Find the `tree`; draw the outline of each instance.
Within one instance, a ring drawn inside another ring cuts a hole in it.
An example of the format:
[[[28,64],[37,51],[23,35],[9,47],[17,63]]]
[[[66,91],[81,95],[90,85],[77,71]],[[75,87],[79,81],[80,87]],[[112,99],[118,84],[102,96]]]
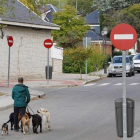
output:
[[[86,16],[86,14],[88,14],[94,10],[95,10],[92,5],[93,5],[93,0],[70,0],[68,1],[68,5],[74,6],[76,8],[77,6],[77,10],[82,16]],[[77,3],[75,2],[77,1]]]
[[[60,46],[65,48],[68,47],[76,47],[81,42],[82,42],[83,37],[86,35],[88,29],[90,29],[90,27],[89,25],[85,25],[85,19],[83,17],[79,16],[76,15],[76,9],[73,7],[67,5],[67,6],[64,7],[64,10],[60,11],[59,11],[56,13],[54,13],[54,17],[53,22],[54,23],[61,26],[59,31],[53,31],[52,34],[54,38],[54,42],[55,40]]]
[[[74,48],[69,48],[64,50],[64,55],[63,53],[64,57],[69,57],[69,60],[73,61],[73,67],[78,67],[79,69],[80,75],[80,79],[82,79],[82,68],[85,64],[85,60],[90,56],[91,50],[89,49],[84,48],[86,47],[78,47]],[[67,63],[66,61],[65,63]]]
[[[93,7],[95,7],[101,11],[105,13],[112,13],[112,12],[117,10],[121,10],[125,8],[135,4],[140,3],[140,0],[106,0],[108,1],[104,0],[94,0],[93,5]]]
[[[5,12],[6,12],[5,6],[6,4],[6,0],[1,0],[0,3],[0,15],[1,15]]]
[[[115,27],[117,24],[122,23],[126,23],[132,25],[136,30],[139,35],[140,33],[140,17],[139,19],[140,11],[140,4],[137,4],[133,5],[120,11],[114,11],[112,15],[110,14],[104,14],[104,18],[103,25],[106,26],[107,26],[107,28],[111,31],[113,27]]]
[[[97,73],[100,69],[102,69],[104,62],[104,61],[107,57],[107,55],[103,53],[101,49],[100,50],[100,46],[96,46],[92,45],[91,48],[91,53],[89,58],[88,61],[91,61],[89,62],[93,64],[93,68],[96,69]]]

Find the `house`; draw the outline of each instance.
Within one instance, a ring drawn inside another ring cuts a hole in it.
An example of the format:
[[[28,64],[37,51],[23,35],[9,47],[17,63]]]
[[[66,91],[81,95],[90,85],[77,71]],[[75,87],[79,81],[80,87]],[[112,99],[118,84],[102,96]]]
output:
[[[46,4],[45,6],[41,8],[42,18],[42,20],[49,22],[52,22],[53,17],[53,13],[55,13],[60,10],[51,4]]]
[[[100,45],[100,48],[103,48],[101,49],[106,50],[107,54],[109,54],[111,57],[112,53],[112,44],[109,38],[105,37],[104,35],[104,38],[101,34],[100,27],[99,14],[98,10],[96,10],[92,12],[85,17],[86,21],[86,23],[90,25],[91,26],[91,30],[88,31],[86,35],[86,37],[90,37],[91,39],[91,44]],[[104,43],[106,39],[106,46]]]
[[[44,78],[45,80],[45,67],[47,64],[47,50],[43,45],[44,40],[48,38],[49,39],[53,39],[51,35],[51,30],[59,30],[60,28],[59,26],[49,22],[43,20],[37,15],[29,9],[22,3],[18,0],[8,0],[7,2],[7,6],[12,7],[12,11],[8,9],[7,8],[7,13],[3,14],[5,15],[0,15],[0,26],[4,32],[5,35],[4,35],[3,39],[0,39],[0,58],[1,56],[0,62],[1,66],[0,71],[0,80],[7,80],[8,66],[8,52],[9,48],[7,42],[7,37],[5,36],[13,36],[14,42],[13,46],[10,49],[11,53],[10,62],[10,79],[13,80],[17,79],[19,76],[23,76],[26,79],[31,79]],[[52,60],[51,56],[50,54],[49,64],[53,66],[53,69],[57,69],[58,71],[56,72],[62,72],[62,64],[61,66],[62,60],[53,58],[55,62],[56,60],[57,66],[53,65],[56,63],[52,62]],[[51,54],[51,49],[49,49],[50,53]]]

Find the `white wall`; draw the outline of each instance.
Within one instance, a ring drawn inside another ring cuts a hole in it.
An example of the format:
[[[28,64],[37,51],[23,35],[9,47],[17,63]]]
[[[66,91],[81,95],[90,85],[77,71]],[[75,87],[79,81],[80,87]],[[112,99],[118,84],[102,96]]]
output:
[[[51,38],[51,30],[38,30],[29,28],[10,26],[8,26],[3,29],[5,33],[4,39],[0,39],[0,80],[7,80],[8,66],[8,48],[7,40],[6,36],[9,35],[13,36],[14,40],[14,43],[12,47],[11,48],[11,61],[10,74],[10,78],[11,80],[15,79],[16,81],[17,77],[22,76],[26,79],[46,78],[45,77],[45,67],[47,64],[47,50],[43,45],[44,40],[48,38],[52,39]],[[50,57],[50,64],[52,64],[52,61]]]

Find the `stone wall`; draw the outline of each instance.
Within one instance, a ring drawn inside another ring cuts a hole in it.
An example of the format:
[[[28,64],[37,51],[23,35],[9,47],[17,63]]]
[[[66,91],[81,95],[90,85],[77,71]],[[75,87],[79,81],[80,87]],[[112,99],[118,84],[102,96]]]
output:
[[[51,40],[51,30],[41,30],[29,28],[20,27],[12,26],[8,26],[4,28],[3,28],[5,35],[3,39],[0,39],[0,81],[7,80],[8,70],[8,53],[9,49],[6,36],[9,35],[13,36],[14,40],[14,43],[10,50],[11,50],[11,54],[10,73],[10,80],[15,80],[18,78],[16,77],[22,76],[26,79],[30,79],[45,78],[45,67],[47,64],[47,50],[43,45],[43,43],[46,38],[50,38]],[[52,61],[50,58],[50,63],[52,66]]]

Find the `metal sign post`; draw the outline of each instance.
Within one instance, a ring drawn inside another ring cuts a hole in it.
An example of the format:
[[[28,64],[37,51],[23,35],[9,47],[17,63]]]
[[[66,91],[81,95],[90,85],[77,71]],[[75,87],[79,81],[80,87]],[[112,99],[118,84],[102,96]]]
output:
[[[53,41],[50,39],[46,39],[44,42],[44,47],[47,48],[48,52],[47,57],[47,82],[49,85],[49,77],[50,79],[49,70],[49,50],[53,45]]]
[[[8,81],[7,85],[9,88],[9,84],[10,74],[10,48],[9,46],[9,50],[8,63]]]
[[[127,140],[127,118],[126,114],[127,114],[126,110],[127,106],[126,101],[126,51],[122,51],[123,59],[123,136],[124,140]]]
[[[49,85],[49,48],[47,49],[48,51],[48,53],[47,58],[48,56],[47,61],[47,82]]]
[[[91,44],[91,37],[87,37],[83,38],[83,46],[85,46],[87,50],[88,45],[89,47]],[[87,63],[88,63],[87,58],[85,64],[86,62],[86,64],[85,72],[86,76],[85,80],[86,79],[85,81],[87,81],[87,66],[88,68]]]
[[[87,58],[86,61],[86,71],[85,69],[86,73],[86,82],[87,80]],[[87,48],[87,36],[86,38],[86,50]]]

